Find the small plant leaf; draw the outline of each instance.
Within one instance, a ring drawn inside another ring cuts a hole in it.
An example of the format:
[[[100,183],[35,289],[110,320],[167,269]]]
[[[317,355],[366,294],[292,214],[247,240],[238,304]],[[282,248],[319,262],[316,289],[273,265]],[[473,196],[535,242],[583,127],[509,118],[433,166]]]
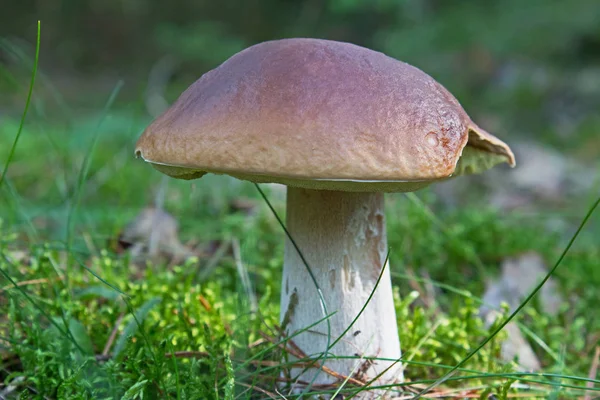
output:
[[[120,293],[104,285],[94,285],[96,286],[91,286],[81,290],[76,293],[76,297],[84,298],[89,297],[100,297],[104,298],[108,300],[115,301],[120,295]]]
[[[71,334],[75,340],[79,345],[86,355],[94,355],[94,350],[92,342],[84,326],[77,319],[71,318],[69,322],[69,330]]]
[[[148,384],[150,380],[146,379],[136,383],[127,390],[121,399],[122,400],[128,400],[143,399],[144,389]]]
[[[148,313],[151,309],[162,301],[162,298],[154,297],[143,304],[139,309],[135,311],[135,319],[132,319],[126,326],[116,343],[113,352],[113,357],[117,357],[122,352],[126,345],[128,338],[136,333],[139,328],[137,321],[143,322]]]

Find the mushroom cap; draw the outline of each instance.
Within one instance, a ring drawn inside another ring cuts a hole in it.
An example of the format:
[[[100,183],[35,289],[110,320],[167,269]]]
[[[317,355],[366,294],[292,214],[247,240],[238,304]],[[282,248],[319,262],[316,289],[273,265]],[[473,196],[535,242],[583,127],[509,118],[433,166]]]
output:
[[[225,174],[256,182],[272,182],[306,188],[330,190],[399,192],[416,190],[438,180],[465,173],[476,172],[502,162],[515,163],[513,154],[506,144],[474,124],[456,99],[440,84],[419,69],[375,51],[347,43],[316,39],[285,39],[257,44],[234,55],[217,68],[206,73],[181,94],[177,101],[146,129],[137,143],[136,154],[165,174],[182,179],[196,179],[207,173]]]

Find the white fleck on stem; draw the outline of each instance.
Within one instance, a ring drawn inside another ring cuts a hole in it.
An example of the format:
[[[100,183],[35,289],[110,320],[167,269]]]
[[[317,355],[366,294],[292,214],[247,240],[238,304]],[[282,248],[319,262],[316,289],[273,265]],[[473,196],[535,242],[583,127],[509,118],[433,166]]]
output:
[[[287,228],[307,261],[324,296],[328,313],[336,312],[330,319],[332,343],[344,332],[361,310],[374,288],[386,258],[387,240],[384,210],[384,198],[382,193],[361,193],[311,190],[288,187],[287,200]],[[389,269],[387,265],[379,284],[364,312],[342,339],[329,351],[337,356],[359,356],[398,359],[401,354]],[[281,318],[288,336],[311,325],[324,317],[316,288],[301,258],[290,240],[286,239],[281,301]],[[355,378],[366,380],[372,379],[389,367],[393,362],[375,360],[369,364],[357,357],[353,359],[328,359],[325,365],[339,374],[350,375],[355,370]],[[319,355],[327,349],[327,325],[324,321],[293,338],[294,343],[309,356]],[[399,362],[388,370],[377,383],[402,381],[402,367]],[[314,383],[319,384],[335,383],[337,379],[322,371]],[[301,380],[310,382],[318,370],[312,369],[300,375]],[[291,376],[296,377],[303,369],[294,369]]]

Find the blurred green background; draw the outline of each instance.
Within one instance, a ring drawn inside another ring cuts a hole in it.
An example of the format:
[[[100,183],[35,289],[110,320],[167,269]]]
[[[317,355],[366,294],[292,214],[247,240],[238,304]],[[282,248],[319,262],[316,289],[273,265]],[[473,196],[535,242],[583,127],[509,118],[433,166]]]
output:
[[[142,96],[153,68],[166,71],[172,93],[167,95],[169,102],[184,87],[237,51],[261,41],[286,37],[316,37],[347,41],[379,50],[423,69],[452,91],[479,123],[502,137],[508,135],[538,137],[555,146],[565,146],[578,152],[579,157],[596,158],[600,142],[598,134],[600,101],[600,4],[597,0],[319,0],[293,1],[271,0],[170,1],[144,0],[6,0],[0,14],[0,34],[31,56],[33,50],[37,19],[42,21],[41,67],[68,100],[74,96],[79,107],[103,100],[85,95],[104,87],[112,88],[117,79],[124,78],[126,98]],[[20,68],[13,54],[4,51],[0,56],[4,68]],[[4,94],[0,100],[4,110],[23,106]],[[10,93],[16,83],[0,78],[2,94]]]

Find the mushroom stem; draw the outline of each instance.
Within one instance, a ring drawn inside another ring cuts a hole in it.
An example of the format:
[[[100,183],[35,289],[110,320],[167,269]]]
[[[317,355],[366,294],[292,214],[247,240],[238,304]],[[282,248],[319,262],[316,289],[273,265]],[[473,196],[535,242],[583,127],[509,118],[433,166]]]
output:
[[[312,190],[288,187],[287,198],[287,228],[306,260],[323,294],[328,314],[336,313],[329,318],[332,343],[341,335],[357,316],[375,287],[385,261],[387,250],[383,194]],[[402,368],[399,362],[360,360],[360,356],[399,359],[401,354],[389,269],[387,265],[370,301],[362,314],[340,341],[332,347],[325,365],[332,370],[345,376],[351,375],[355,378],[366,381],[374,378],[391,366],[387,372],[383,374],[379,382],[402,381]],[[286,242],[281,301],[281,319],[288,336],[313,324],[324,317],[316,287],[296,249],[288,238]],[[324,321],[291,339],[308,356],[317,356],[327,350],[327,323]],[[292,376],[310,382],[319,370],[313,369],[304,372],[300,368],[292,370]],[[338,379],[322,371],[313,383],[320,384],[334,384]],[[359,356],[359,357],[337,359],[333,356]]]

